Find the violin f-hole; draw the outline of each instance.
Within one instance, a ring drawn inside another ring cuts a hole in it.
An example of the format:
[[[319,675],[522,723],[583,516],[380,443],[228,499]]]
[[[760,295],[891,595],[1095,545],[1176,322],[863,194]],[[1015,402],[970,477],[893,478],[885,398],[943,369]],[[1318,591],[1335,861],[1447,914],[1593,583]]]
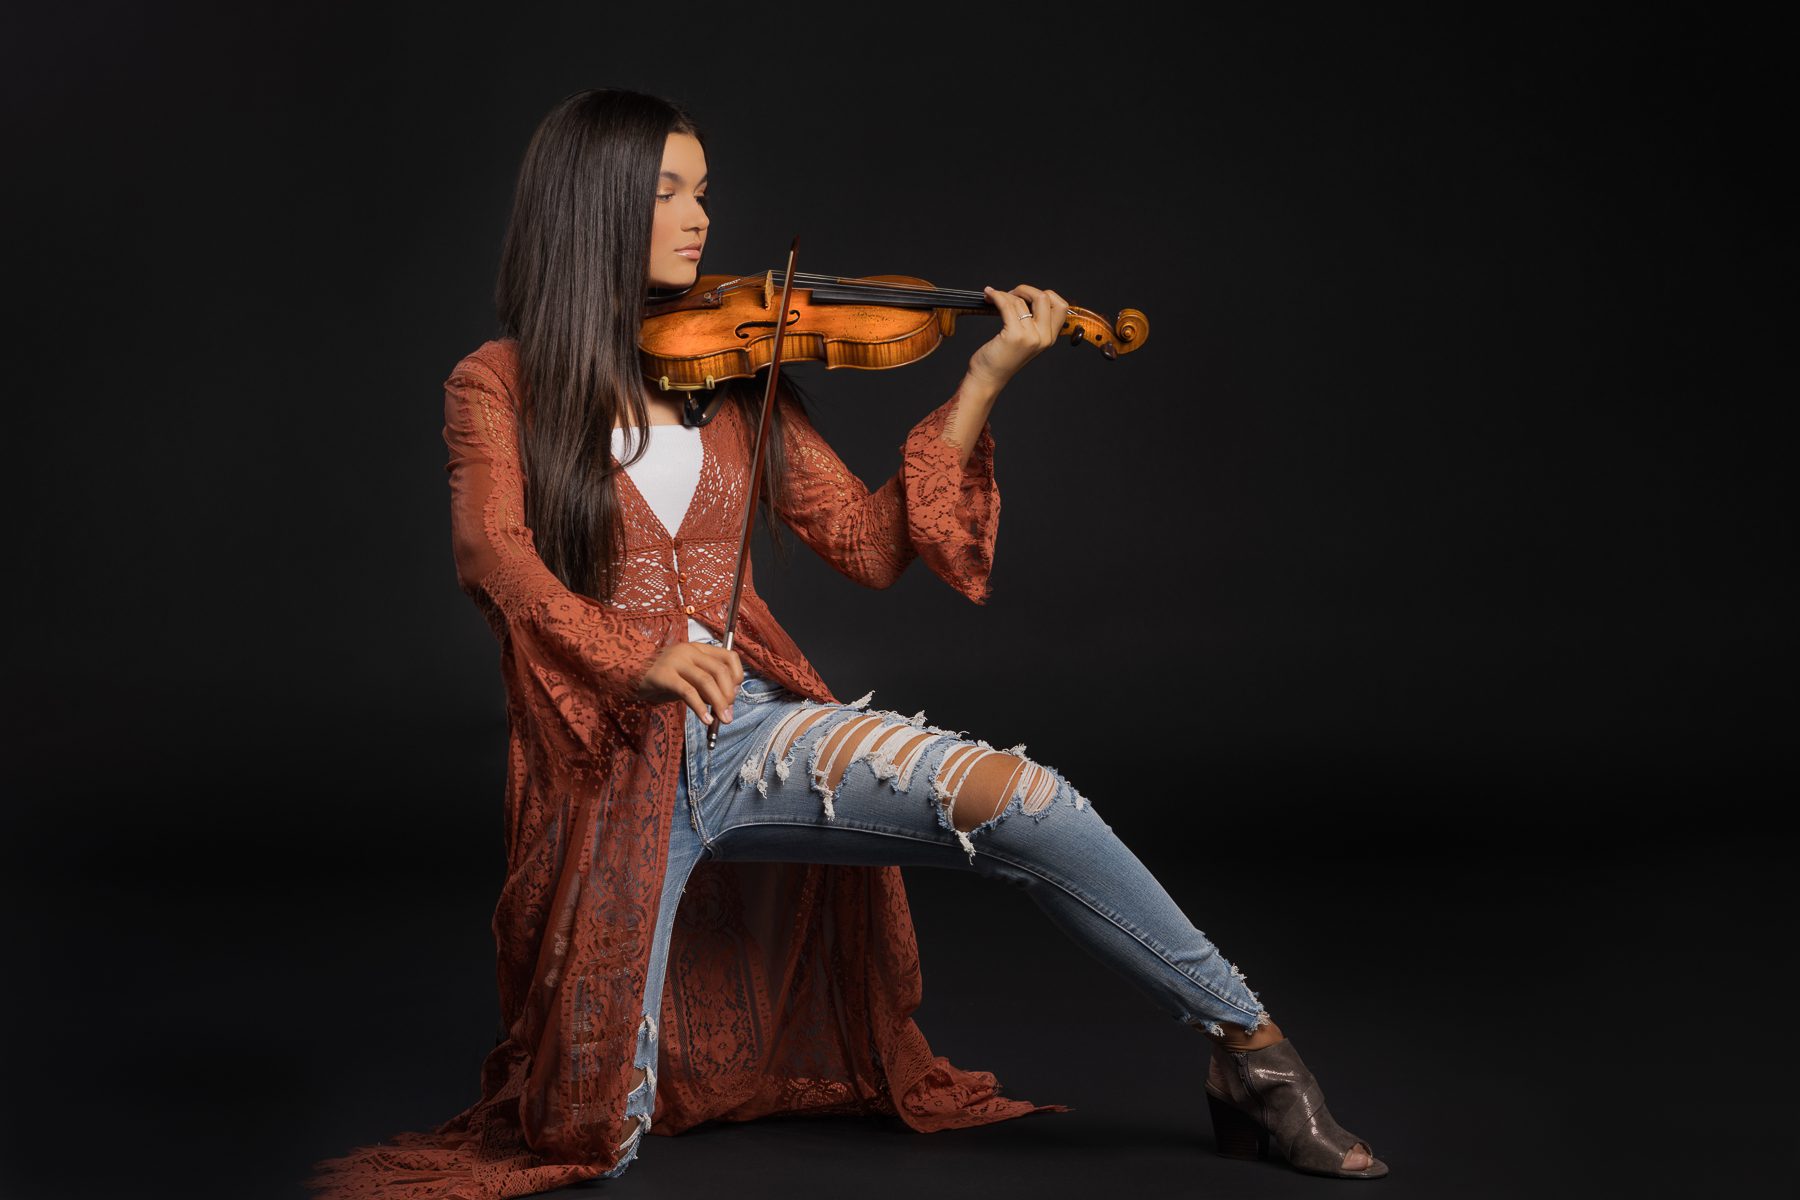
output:
[[[733,328],[735,333],[740,340],[747,341],[756,336],[763,336],[773,331],[776,324],[772,319],[767,321],[743,321]],[[789,328],[800,320],[801,315],[799,310],[790,310],[789,318],[786,323]]]

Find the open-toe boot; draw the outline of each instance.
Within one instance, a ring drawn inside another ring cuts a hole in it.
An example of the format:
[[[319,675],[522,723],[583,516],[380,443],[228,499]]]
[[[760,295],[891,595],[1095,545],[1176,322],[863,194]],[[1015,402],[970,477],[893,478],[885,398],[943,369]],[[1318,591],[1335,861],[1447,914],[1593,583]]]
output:
[[[1341,1178],[1379,1178],[1388,1174],[1388,1166],[1374,1156],[1372,1145],[1342,1128],[1330,1114],[1317,1080],[1302,1061],[1290,1038],[1258,1049],[1240,1052],[1214,1047],[1223,1068],[1225,1091],[1222,1095],[1215,1086],[1216,1073],[1209,1077],[1205,1089],[1219,1153],[1228,1157],[1258,1159],[1268,1158],[1270,1144],[1291,1167],[1305,1172]],[[1347,1153],[1360,1141],[1372,1161],[1363,1170],[1345,1170],[1342,1164]]]

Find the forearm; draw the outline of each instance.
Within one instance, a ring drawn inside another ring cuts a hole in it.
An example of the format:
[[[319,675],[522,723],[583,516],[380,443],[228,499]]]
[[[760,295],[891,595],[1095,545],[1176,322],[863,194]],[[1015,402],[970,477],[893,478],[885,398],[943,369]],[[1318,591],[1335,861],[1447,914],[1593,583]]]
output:
[[[965,464],[975,445],[980,432],[987,421],[1002,387],[971,371],[965,374],[956,394],[957,402],[941,436],[958,447],[957,464],[959,468]]]

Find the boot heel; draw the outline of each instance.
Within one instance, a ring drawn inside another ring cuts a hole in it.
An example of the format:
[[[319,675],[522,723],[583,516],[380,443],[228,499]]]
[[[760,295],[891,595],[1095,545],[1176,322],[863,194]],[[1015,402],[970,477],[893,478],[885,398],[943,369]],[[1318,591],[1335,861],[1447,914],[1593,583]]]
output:
[[[1218,1153],[1228,1158],[1261,1160],[1268,1157],[1270,1138],[1269,1132],[1259,1123],[1236,1107],[1207,1091],[1206,1096]]]

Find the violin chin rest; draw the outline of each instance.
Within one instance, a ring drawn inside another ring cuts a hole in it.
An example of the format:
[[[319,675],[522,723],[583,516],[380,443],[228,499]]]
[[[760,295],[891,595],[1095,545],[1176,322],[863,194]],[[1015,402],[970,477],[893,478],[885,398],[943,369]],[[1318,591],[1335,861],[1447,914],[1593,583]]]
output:
[[[722,389],[715,388],[708,392],[688,392],[684,394],[683,407],[683,425],[692,428],[696,428],[706,425],[716,416],[725,393]]]

